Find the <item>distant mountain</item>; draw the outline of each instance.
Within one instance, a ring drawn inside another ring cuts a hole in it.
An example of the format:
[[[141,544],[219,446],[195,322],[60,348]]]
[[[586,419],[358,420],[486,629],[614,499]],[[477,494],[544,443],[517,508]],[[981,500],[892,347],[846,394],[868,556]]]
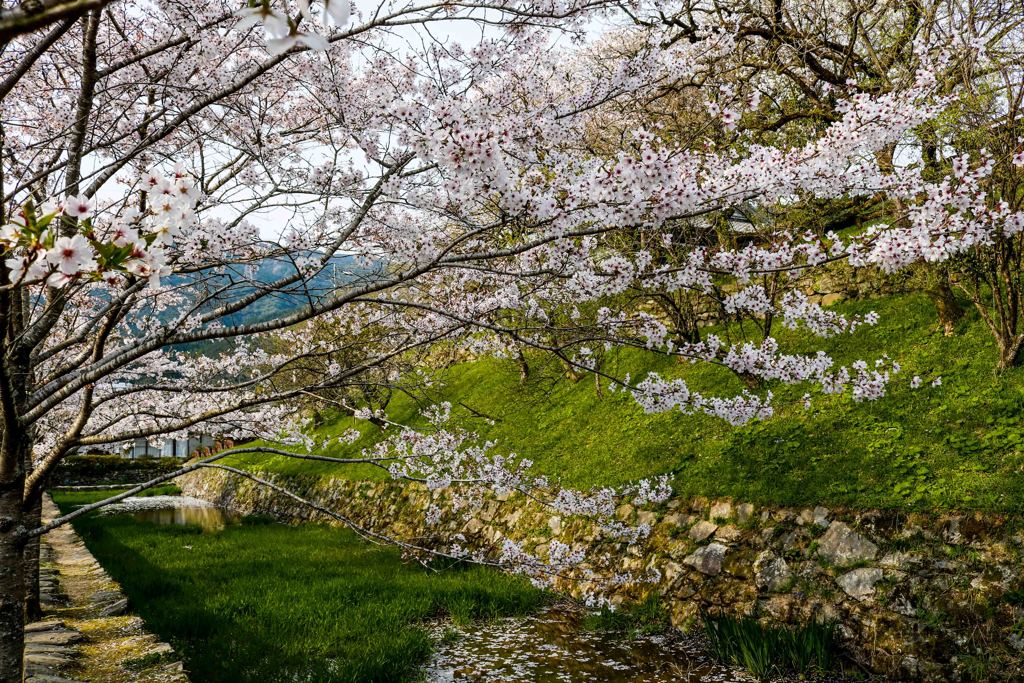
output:
[[[330,296],[337,290],[347,287],[355,280],[372,278],[379,268],[359,266],[353,256],[334,256],[322,270],[308,280],[297,282],[262,298],[257,302],[236,313],[222,318],[222,324],[229,325],[258,322],[288,314]],[[259,264],[255,273],[245,276],[243,267],[230,267],[224,274],[211,279],[211,287],[222,286],[232,278],[243,283],[231,288],[229,300],[234,300],[248,295],[257,290],[258,283],[268,286],[283,278],[296,274],[296,266],[291,260],[278,258],[264,260]]]
[[[297,282],[268,294],[242,310],[220,318],[219,323],[228,326],[265,321],[287,315],[326,298],[339,289],[343,289],[357,280],[368,280],[381,275],[383,270],[381,263],[370,266],[359,265],[355,257],[342,255],[332,257],[325,268],[307,280]],[[165,279],[165,283],[172,286],[186,286],[193,283],[209,293],[228,288],[204,306],[207,311],[251,294],[263,286],[270,287],[274,282],[298,272],[293,260],[282,258],[267,258],[256,265],[255,273],[251,273],[251,266],[235,265],[188,275],[177,274]],[[162,311],[159,318],[169,322],[180,314],[180,308]]]

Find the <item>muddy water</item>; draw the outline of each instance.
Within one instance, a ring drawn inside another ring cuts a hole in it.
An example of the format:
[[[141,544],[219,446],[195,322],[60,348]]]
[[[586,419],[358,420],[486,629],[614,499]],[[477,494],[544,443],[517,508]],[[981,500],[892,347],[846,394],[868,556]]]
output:
[[[455,681],[498,683],[578,683],[598,681],[612,683],[706,683],[747,682],[753,680],[744,674],[717,664],[701,651],[695,641],[674,635],[654,635],[631,638],[621,633],[585,630],[580,626],[581,614],[560,608],[554,608],[532,617],[501,620],[481,625],[473,625],[441,639],[426,675],[427,683],[443,683]]]

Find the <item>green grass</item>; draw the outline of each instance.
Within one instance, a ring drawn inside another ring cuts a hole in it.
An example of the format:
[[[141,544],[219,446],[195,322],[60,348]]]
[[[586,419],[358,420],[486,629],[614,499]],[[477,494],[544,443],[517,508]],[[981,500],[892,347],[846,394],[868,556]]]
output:
[[[835,625],[814,622],[798,627],[779,627],[763,625],[755,619],[705,615],[702,619],[710,653],[724,663],[743,667],[760,681],[778,675],[796,674],[802,677],[808,674],[825,674],[836,668],[839,649]]]
[[[658,595],[653,593],[641,602],[624,605],[616,609],[605,607],[586,615],[583,620],[583,627],[595,631],[610,631],[625,634],[631,638],[665,632],[671,628],[670,614]]]
[[[451,567],[436,572],[401,560],[396,550],[369,545],[346,530],[314,525],[295,527],[254,522],[230,527],[219,533],[204,533],[197,528],[152,525],[124,516],[87,515],[73,524],[97,559],[121,585],[148,626],[182,653],[193,680],[208,683],[395,681],[415,680],[432,647],[427,622],[447,617],[459,621],[525,613],[539,607],[545,596],[525,581],[479,567]],[[103,497],[98,493],[54,493],[54,498],[63,509]]]
[[[179,495],[183,491],[175,484],[163,484],[147,489],[136,495],[138,497],[147,497],[171,495]]]
[[[674,414],[647,415],[622,393],[596,393],[592,376],[575,383],[565,380],[557,366],[535,357],[532,377],[521,385],[514,363],[491,359],[459,364],[441,373],[428,399],[452,401],[459,424],[537,463],[538,470],[576,487],[622,483],[653,474],[672,472],[676,490],[685,495],[731,496],[756,503],[789,505],[820,504],[891,508],[1024,511],[1024,370],[1015,369],[998,376],[993,373],[996,355],[988,332],[973,313],[961,323],[956,336],[944,337],[939,330],[932,307],[923,295],[845,304],[841,309],[859,314],[874,309],[882,315],[880,325],[826,341],[779,329],[786,350],[808,352],[823,348],[844,364],[862,357],[870,363],[886,353],[904,367],[885,399],[857,404],[849,398],[815,394],[811,411],[799,405],[807,386],[766,386],[775,393],[776,417],[736,429],[715,418]],[[610,373],[639,377],[651,370],[685,378],[692,388],[714,395],[731,395],[742,389],[741,381],[723,368],[691,365],[632,351],[613,354],[604,367]],[[307,474],[338,474],[355,478],[380,478],[374,469],[297,461],[282,457],[241,456],[235,461],[252,468]],[[331,454],[349,457],[382,438],[379,428],[342,416],[320,427],[321,436],[334,436],[356,426],[364,434],[354,445],[329,448]],[[416,425],[419,403],[399,394],[388,408],[392,420]],[[942,387],[912,390],[908,383],[915,374],[928,381],[941,375]]]

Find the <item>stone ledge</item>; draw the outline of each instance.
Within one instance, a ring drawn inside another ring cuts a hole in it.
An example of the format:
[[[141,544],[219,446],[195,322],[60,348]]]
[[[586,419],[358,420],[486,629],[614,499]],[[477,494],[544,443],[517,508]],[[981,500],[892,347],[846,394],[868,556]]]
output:
[[[189,679],[180,660],[169,645],[147,631],[141,618],[127,614],[129,601],[118,584],[112,580],[88,550],[70,525],[64,525],[46,534],[42,539],[40,581],[44,619],[26,626],[26,683],[188,683]],[[43,519],[48,522],[60,513],[50,497],[45,496],[43,506]]]

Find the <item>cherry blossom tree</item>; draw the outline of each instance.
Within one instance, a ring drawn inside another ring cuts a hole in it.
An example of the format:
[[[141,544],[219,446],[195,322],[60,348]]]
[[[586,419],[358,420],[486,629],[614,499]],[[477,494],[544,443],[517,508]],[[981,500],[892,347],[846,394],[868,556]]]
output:
[[[1019,66],[1024,58],[1024,23],[1014,25],[1015,40],[986,51],[982,58],[965,66],[962,79],[964,94],[948,114],[928,127],[931,133],[939,141],[927,156],[926,172],[933,178],[973,176],[967,181],[976,185],[975,210],[981,213],[1012,214],[1024,208],[1024,158],[1020,155],[1024,133],[1024,75]],[[962,292],[976,309],[993,338],[997,351],[996,370],[1001,371],[1021,364],[1024,344],[1024,270],[1022,262],[1023,239],[1019,230],[1012,228],[991,232],[967,249],[937,260],[951,276],[954,288]],[[973,174],[969,170],[972,165],[983,172]]]
[[[1015,182],[1012,160],[1020,135],[1016,106],[1020,89],[1021,33],[1024,17],[1013,2],[948,1],[944,0],[862,3],[844,0],[822,3],[784,0],[760,2],[725,0],[687,0],[653,20],[672,26],[672,40],[696,40],[699,28],[715,22],[733,25],[738,49],[719,70],[717,81],[723,107],[738,99],[755,97],[760,105],[731,118],[729,127],[740,140],[744,132],[763,142],[805,140],[836,120],[836,89],[852,88],[875,94],[905,87],[915,77],[920,55],[912,46],[920,37],[971,46],[943,64],[936,74],[942,94],[956,94],[955,104],[942,116],[916,128],[910,156],[921,162],[926,177],[942,179],[950,174],[951,158],[990,156],[996,165],[986,195],[991,205],[1014,200],[1015,193],[994,185]],[[934,302],[941,327],[949,336],[964,312],[953,290],[964,290],[992,331],[999,352],[998,368],[1013,364],[1016,333],[1014,294],[1017,290],[1014,248],[1003,241],[978,250],[968,259],[930,261],[916,265],[913,280]],[[817,219],[823,231],[906,214],[903,207],[889,205],[899,199],[880,195],[827,200],[810,198],[771,213],[776,224],[795,214],[808,227]],[[909,150],[892,145],[878,151],[882,164],[905,163]]]
[[[626,125],[620,145],[594,150],[593,127],[629,113],[628,103],[658,96],[664,86],[714,70],[736,47],[736,33],[718,22],[695,30],[699,40],[679,41],[654,7],[601,0],[445,3],[320,3],[120,2],[55,4],[54,16],[0,24],[4,34],[0,247],[0,357],[0,681],[20,681],[26,558],[43,532],[123,495],[42,524],[37,505],[50,472],[69,453],[137,438],[168,438],[196,429],[243,439],[258,437],[300,447],[261,449],[283,455],[372,465],[435,489],[458,488],[467,507],[490,491],[520,491],[561,513],[590,515],[629,542],[646,532],[614,521],[617,496],[648,503],[668,496],[667,481],[641,482],[621,490],[571,491],[531,472],[530,462],[449,425],[447,406],[431,407],[427,431],[395,425],[391,437],[356,459],[327,458],[302,430],[309,401],[344,401],[358,418],[387,420],[361,390],[393,388],[395,365],[440,342],[473,355],[545,351],[653,411],[701,412],[738,424],[772,415],[772,392],[708,395],[692,391],[681,378],[605,376],[594,357],[624,345],[726,367],[765,382],[805,383],[814,391],[878,399],[899,368],[894,359],[867,359],[839,368],[826,354],[787,354],[772,337],[730,345],[716,336],[680,341],[656,312],[623,304],[626,290],[717,294],[728,281],[732,310],[773,316],[819,337],[850,332],[874,317],[848,318],[796,296],[768,300],[751,279],[773,272],[785,277],[840,259],[895,269],[975,245],[989,233],[1021,229],[1019,213],[977,208],[974,166],[939,182],[924,180],[916,168],[880,164],[877,156],[943,109],[934,77],[950,46],[915,42],[919,67],[901,87],[877,93],[837,88],[834,121],[798,145],[757,141],[724,147],[679,139],[639,124]],[[878,195],[899,199],[907,215],[899,223],[852,238],[788,231],[740,248],[689,243],[669,229],[678,222],[748,202],[779,203],[797,196],[828,198]],[[490,554],[453,545],[439,552],[545,577],[581,571],[579,554],[556,543],[540,558],[508,541]],[[601,26],[633,46],[605,70],[587,69],[581,50]],[[693,97],[709,115],[729,126],[750,102],[721,103],[718,90]],[[227,455],[261,451],[245,445],[186,465],[178,473],[214,466]],[[675,250],[673,260],[657,259],[645,241]],[[644,239],[618,240],[624,230]]]

